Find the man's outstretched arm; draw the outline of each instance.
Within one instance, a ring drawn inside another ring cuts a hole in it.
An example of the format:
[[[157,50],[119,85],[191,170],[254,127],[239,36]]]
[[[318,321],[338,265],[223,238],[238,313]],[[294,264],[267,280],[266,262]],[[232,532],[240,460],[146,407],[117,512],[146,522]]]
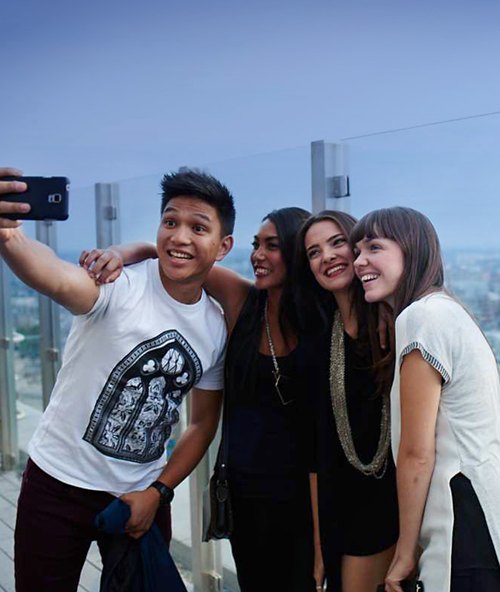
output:
[[[19,204],[12,204],[1,200],[1,195],[15,191],[21,193],[27,188],[20,182],[1,181],[2,176],[21,173],[14,169],[0,168],[0,255],[19,278],[29,286],[53,299],[75,314],[83,314],[89,312],[99,296],[99,288],[83,269],[62,260],[48,247],[37,241],[30,239],[21,231],[19,222],[14,221],[1,217],[2,214],[26,211],[26,207],[22,208]]]
[[[192,472],[202,458],[215,435],[219,420],[222,401],[222,390],[211,391],[194,388],[189,396],[191,397],[191,415],[189,425],[177,443],[170,459],[158,479],[173,489]],[[160,496],[157,490],[152,488],[127,494],[120,498],[130,506],[132,515],[127,525],[127,533],[134,538],[138,538],[147,532],[151,526],[159,506]]]

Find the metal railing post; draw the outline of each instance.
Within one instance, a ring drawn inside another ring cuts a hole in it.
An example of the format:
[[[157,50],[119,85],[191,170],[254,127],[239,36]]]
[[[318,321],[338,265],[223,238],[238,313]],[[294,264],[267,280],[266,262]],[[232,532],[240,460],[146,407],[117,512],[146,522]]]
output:
[[[189,478],[190,496],[191,538],[192,560],[192,572],[194,592],[223,592],[223,579],[222,558],[220,544],[214,540],[202,544],[202,500],[203,492],[208,481],[217,449],[217,443],[214,442]],[[188,419],[190,411],[190,399],[188,396],[187,401],[188,405],[187,409]]]
[[[118,183],[95,183],[96,235],[97,239],[96,243],[98,248],[105,248],[111,245],[120,243],[121,239],[119,216],[119,206],[120,202],[119,187]]]
[[[312,212],[317,213],[323,209],[338,210],[346,212],[350,212],[350,194],[348,170],[348,146],[344,144],[327,143],[322,140],[311,142]]]
[[[40,351],[42,386],[42,393],[43,409],[47,407],[56,378],[61,365],[61,343],[60,320],[60,308],[58,304],[46,296],[38,293],[39,305],[40,333]],[[55,252],[57,252],[57,234],[55,222],[45,220],[36,222],[36,236],[37,240],[47,245]]]
[[[9,282],[6,265],[0,258],[0,446],[1,468],[5,470],[11,470],[15,468],[18,462],[19,455],[17,431],[16,402],[16,394],[14,376],[14,350],[10,304],[10,297]]]

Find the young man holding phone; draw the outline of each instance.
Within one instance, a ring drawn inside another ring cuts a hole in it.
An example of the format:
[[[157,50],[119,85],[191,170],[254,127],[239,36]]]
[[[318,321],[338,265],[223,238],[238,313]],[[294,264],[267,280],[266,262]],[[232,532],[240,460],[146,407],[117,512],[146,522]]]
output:
[[[139,538],[157,521],[167,541],[170,537],[170,503],[174,489],[197,465],[215,434],[220,414],[226,329],[221,311],[201,287],[214,262],[222,259],[231,249],[235,213],[232,196],[226,188],[210,175],[188,170],[164,176],[162,183],[162,216],[157,235],[158,260],[149,260],[127,269],[116,283],[98,287],[84,270],[60,259],[48,247],[23,235],[18,222],[2,218],[2,214],[26,212],[27,206],[1,201],[1,194],[25,191],[24,183],[1,180],[2,176],[19,175],[19,171],[0,168],[0,254],[17,276],[30,286],[66,307],[76,316],[67,342],[62,366],[48,406],[31,441],[18,506],[15,546],[16,592],[76,592],[80,574],[91,540],[97,540],[105,564],[110,541],[95,530],[94,516],[117,496],[130,506],[131,516],[125,531],[132,537]],[[165,444],[179,416],[178,408],[188,390],[192,389],[190,425],[181,437],[169,461],[165,463]]]

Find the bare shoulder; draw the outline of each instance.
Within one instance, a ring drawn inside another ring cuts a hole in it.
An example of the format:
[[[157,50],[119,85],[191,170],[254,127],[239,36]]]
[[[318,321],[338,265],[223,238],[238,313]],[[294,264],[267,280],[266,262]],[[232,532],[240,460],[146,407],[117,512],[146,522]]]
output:
[[[215,266],[210,272],[204,287],[206,288],[207,292],[219,302],[224,311],[229,331],[231,331],[234,326],[253,284],[248,280],[230,269],[220,266]]]

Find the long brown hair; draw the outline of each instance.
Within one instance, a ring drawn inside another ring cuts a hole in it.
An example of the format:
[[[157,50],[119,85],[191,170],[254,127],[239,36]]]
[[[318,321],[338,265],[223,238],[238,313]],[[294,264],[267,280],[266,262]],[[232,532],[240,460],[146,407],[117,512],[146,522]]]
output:
[[[305,235],[313,225],[323,221],[330,221],[336,224],[348,240],[357,220],[352,216],[344,212],[326,210],[308,218],[301,228],[297,237],[294,275],[297,306],[300,315],[301,329],[305,332],[314,332],[331,328],[336,302],[332,294],[320,286],[311,270],[305,247]],[[356,317],[358,325],[358,342],[365,348],[369,348],[379,393],[388,393],[393,376],[386,379],[386,371],[382,369],[381,363],[386,356],[387,352],[383,352],[380,346],[377,330],[378,306],[365,303],[363,287],[355,277],[349,289],[351,308]]]
[[[350,242],[352,247],[365,238],[386,238],[395,241],[402,250],[404,258],[404,272],[394,295],[393,317],[396,318],[401,311],[417,299],[433,291],[443,289],[444,279],[444,269],[438,236],[430,220],[423,214],[413,209],[404,207],[394,207],[372,211],[362,217],[354,228],[350,236]],[[380,376],[383,383],[390,386],[394,372],[395,356],[393,343],[388,353],[378,363]]]
[[[425,215],[413,209],[405,207],[393,207],[373,211],[362,217],[353,229],[350,237],[351,247],[365,238],[386,238],[395,241],[402,250],[404,258],[404,272],[394,295],[394,318],[410,304],[430,292],[443,289],[444,283],[444,269],[439,241],[435,228]]]

